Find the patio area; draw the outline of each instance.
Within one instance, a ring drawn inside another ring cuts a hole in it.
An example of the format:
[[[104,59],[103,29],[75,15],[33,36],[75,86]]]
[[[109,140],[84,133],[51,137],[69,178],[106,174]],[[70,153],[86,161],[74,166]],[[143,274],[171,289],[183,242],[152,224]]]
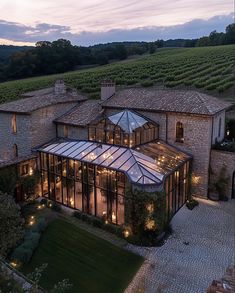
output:
[[[231,200],[227,202],[215,202],[208,200],[199,199],[199,206],[190,211],[184,206],[175,216],[172,221],[173,233],[167,241],[162,247],[146,248],[135,247],[131,245],[127,245],[129,249],[147,258],[147,261],[137,274],[125,293],[135,292],[139,289],[147,293],[159,292],[170,293],[204,293],[214,279],[220,279],[223,275],[227,267],[235,262],[235,200]]]

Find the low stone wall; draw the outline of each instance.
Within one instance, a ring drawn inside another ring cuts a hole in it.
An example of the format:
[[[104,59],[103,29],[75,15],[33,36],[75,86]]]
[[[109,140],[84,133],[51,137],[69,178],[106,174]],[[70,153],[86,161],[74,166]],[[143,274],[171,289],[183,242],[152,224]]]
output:
[[[229,198],[233,197],[232,196],[232,186],[233,174],[235,170],[235,153],[231,152],[228,152],[220,150],[212,150],[211,153],[211,160],[210,165],[211,171],[210,182],[212,183],[216,181],[220,172],[224,165],[226,169],[227,174],[224,175],[229,177],[229,181],[227,190],[226,191],[226,196]]]

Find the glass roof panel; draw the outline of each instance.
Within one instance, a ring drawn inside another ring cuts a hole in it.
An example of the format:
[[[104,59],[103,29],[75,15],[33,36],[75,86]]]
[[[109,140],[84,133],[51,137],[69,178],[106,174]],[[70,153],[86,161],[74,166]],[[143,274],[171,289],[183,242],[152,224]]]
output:
[[[116,169],[120,168],[120,166],[124,164],[131,156],[131,154],[129,150],[128,149],[124,149],[126,150],[117,160],[112,163],[109,167],[114,168],[118,168]]]
[[[84,143],[80,142],[78,143],[75,144],[75,145],[71,147],[62,154],[65,156],[71,156],[69,155],[75,152],[75,151],[81,147]]]
[[[39,151],[51,154],[59,155],[77,160],[88,162],[101,166],[111,168],[124,173],[128,176],[131,182],[142,184],[158,184],[163,182],[165,175],[175,170],[182,162],[191,158],[190,156],[162,142],[155,142],[139,146],[137,151],[123,147],[85,141],[72,141],[64,142],[53,143],[39,149]]]
[[[137,163],[136,164],[135,163],[129,171],[128,170],[128,175],[131,179],[133,182],[137,182],[142,176],[142,172],[141,172],[139,167]]]
[[[75,158],[78,159],[83,159],[87,154],[91,152],[96,148],[97,148],[97,144],[95,143],[89,143],[89,146],[77,155],[76,156]]]
[[[49,151],[54,152],[60,149],[69,143],[67,142],[63,142],[65,143],[53,144],[52,143],[53,147],[51,148],[50,149],[50,145],[45,148],[45,151]]]
[[[84,150],[90,146],[91,144],[92,143],[88,142],[83,143],[83,141],[81,142],[79,142],[79,147],[77,149],[70,153],[70,157],[74,157],[74,158]]]
[[[127,151],[126,150],[125,148],[117,148],[117,151],[116,152],[112,154],[113,155],[107,158],[107,159],[103,161],[102,166],[109,166],[114,163],[115,160],[117,160],[117,162],[122,155],[123,154]]]
[[[127,133],[131,133],[136,129],[142,126],[147,123],[148,123],[148,121],[142,117],[130,111],[126,110],[121,112],[120,112],[109,117],[108,118],[113,124],[117,125],[122,128],[123,131]]]
[[[61,154],[76,144],[78,142],[69,142],[69,143],[65,145],[61,148],[55,151],[54,149],[54,151],[52,150],[50,151],[56,152],[56,154],[60,155]]]
[[[85,156],[83,159],[84,160],[90,162],[92,162],[97,159],[97,161],[100,157],[102,161],[103,159],[104,161],[104,157],[102,160],[102,154],[106,153],[110,148],[110,146],[108,145],[96,145],[96,148]]]

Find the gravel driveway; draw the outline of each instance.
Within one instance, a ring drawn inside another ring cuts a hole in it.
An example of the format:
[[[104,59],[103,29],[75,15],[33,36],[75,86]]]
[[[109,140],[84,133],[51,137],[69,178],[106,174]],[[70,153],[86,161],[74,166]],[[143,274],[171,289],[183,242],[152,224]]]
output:
[[[154,293],[158,292],[179,293],[204,293],[214,279],[218,279],[222,277],[225,271],[228,266],[235,263],[235,199],[228,202],[216,202],[199,199],[199,206],[190,211],[184,206],[175,216],[172,221],[172,227],[174,232],[162,247],[144,248],[128,245],[128,249],[143,255],[147,260],[125,292],[128,293],[139,292]]]

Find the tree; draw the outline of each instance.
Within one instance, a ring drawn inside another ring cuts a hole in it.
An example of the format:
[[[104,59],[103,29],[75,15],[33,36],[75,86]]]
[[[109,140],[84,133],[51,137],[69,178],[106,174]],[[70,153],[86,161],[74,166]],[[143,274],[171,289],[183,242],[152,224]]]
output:
[[[149,48],[149,53],[151,54],[155,53],[156,49],[155,45],[153,44],[155,43],[150,43]]]
[[[12,194],[16,185],[18,180],[16,167],[14,166],[10,166],[5,168],[0,169],[0,192],[10,194]]]
[[[226,37],[225,37],[227,45],[228,44],[235,44],[235,23],[231,24],[226,27]]]
[[[155,41],[155,44],[157,48],[162,48],[164,45],[164,41],[161,39],[157,39],[159,40]]]
[[[126,47],[122,44],[117,44],[119,45],[116,45],[117,54],[119,59],[122,60],[126,59],[127,57],[127,51]]]
[[[0,192],[0,236],[1,234],[0,241],[0,255],[4,257],[5,257],[10,250],[18,244],[23,237],[24,231],[24,221],[22,217],[21,216],[20,211],[12,196]]]

